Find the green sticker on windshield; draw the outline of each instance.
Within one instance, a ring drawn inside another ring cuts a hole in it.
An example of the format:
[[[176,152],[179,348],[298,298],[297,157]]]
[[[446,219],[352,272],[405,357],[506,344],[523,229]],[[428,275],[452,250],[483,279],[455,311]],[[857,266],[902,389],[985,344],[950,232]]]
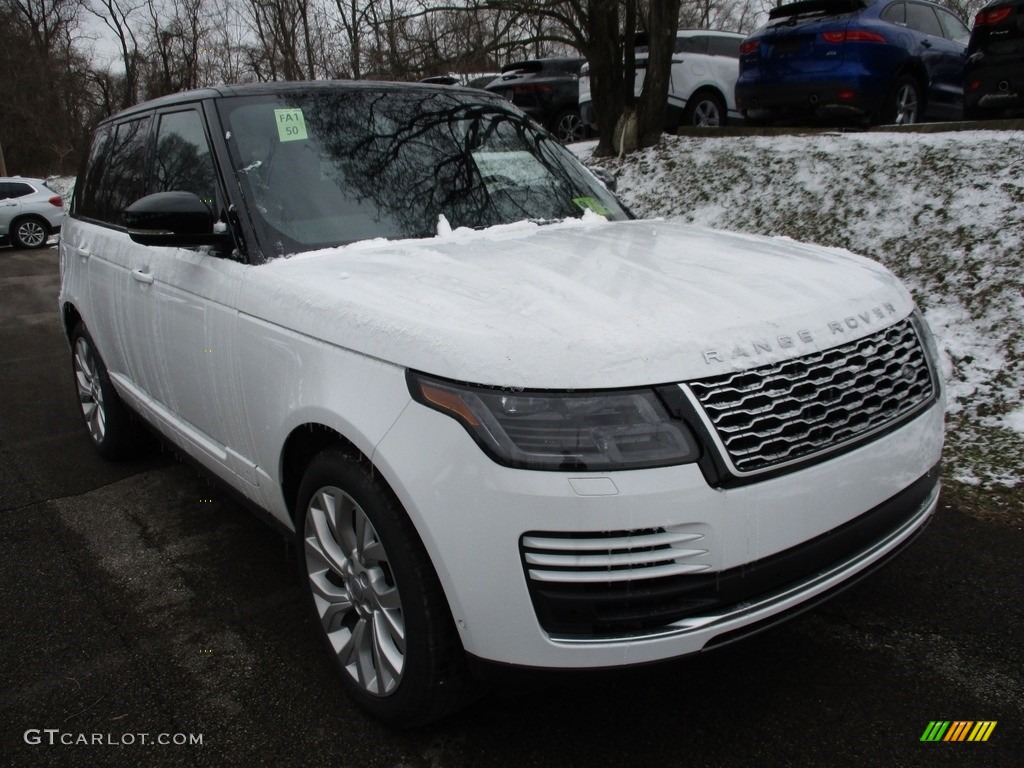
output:
[[[279,140],[283,142],[308,139],[308,137],[303,114],[301,109],[296,108],[294,109],[275,109],[274,113],[277,124],[279,135]]]
[[[591,197],[580,197],[572,199],[576,205],[585,210],[590,210],[608,218],[612,213],[596,199]]]

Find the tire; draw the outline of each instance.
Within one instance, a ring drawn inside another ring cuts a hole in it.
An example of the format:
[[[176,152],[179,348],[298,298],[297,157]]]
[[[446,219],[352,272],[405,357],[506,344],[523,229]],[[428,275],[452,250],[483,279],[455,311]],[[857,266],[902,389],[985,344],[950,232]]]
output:
[[[924,102],[922,89],[917,79],[913,75],[905,74],[898,77],[895,81],[882,116],[882,122],[886,124],[907,125],[919,123],[922,119]]]
[[[682,124],[687,127],[724,127],[727,123],[727,109],[723,98],[717,92],[704,90],[694,94],[687,102],[684,112]]]
[[[10,228],[11,241],[15,248],[26,249],[36,249],[45,247],[49,238],[50,230],[48,225],[43,219],[33,216],[17,219]]]
[[[122,402],[111,382],[108,373],[91,337],[83,324],[78,322],[71,335],[73,374],[83,419],[93,445],[102,456],[108,459],[123,459],[143,446],[145,433]]]
[[[552,132],[561,144],[565,144],[585,140],[588,134],[587,128],[578,111],[569,109],[558,113],[552,123]]]
[[[411,727],[431,722],[457,709],[466,699],[470,687],[465,655],[439,581],[423,545],[399,501],[358,453],[331,447],[314,458],[305,472],[297,497],[296,539],[300,577],[320,635],[350,697],[361,709],[392,726]]]

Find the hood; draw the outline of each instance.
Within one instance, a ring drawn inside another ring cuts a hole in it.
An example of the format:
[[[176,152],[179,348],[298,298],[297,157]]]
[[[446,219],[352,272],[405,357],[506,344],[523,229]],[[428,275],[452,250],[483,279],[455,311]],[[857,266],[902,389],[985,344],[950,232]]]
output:
[[[639,386],[689,380],[802,355],[866,336],[909,315],[914,305],[908,293],[882,265],[844,251],[804,245],[785,239],[732,234],[665,221],[608,222],[591,215],[581,220],[543,226],[524,223],[482,230],[444,230],[437,238],[403,241],[373,241],[276,260],[250,270],[241,294],[242,312],[377,359],[450,379],[489,385],[559,389]]]

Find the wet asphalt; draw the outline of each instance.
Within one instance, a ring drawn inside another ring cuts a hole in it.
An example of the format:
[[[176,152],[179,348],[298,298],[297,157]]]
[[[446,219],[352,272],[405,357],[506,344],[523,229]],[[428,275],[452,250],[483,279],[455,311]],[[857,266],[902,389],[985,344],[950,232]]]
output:
[[[23,253],[0,247],[0,731],[0,766],[347,766],[401,768],[564,766],[1024,766],[1024,530],[1007,523],[983,522],[943,503],[930,527],[899,559],[828,603],[773,630],[714,652],[651,668],[495,685],[470,707],[440,723],[413,732],[390,731],[365,717],[348,702],[320,648],[302,604],[289,543],[161,447],[122,463],[107,463],[94,453],[79,418],[70,372],[70,354],[57,315],[57,249]],[[933,720],[997,722],[985,743],[921,742],[922,733]]]

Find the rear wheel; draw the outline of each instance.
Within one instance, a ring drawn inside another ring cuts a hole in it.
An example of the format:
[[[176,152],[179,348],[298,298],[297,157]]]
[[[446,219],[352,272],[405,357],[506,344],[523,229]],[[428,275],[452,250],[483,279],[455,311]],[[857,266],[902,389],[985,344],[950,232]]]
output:
[[[559,142],[564,144],[581,141],[587,138],[587,127],[577,110],[565,110],[558,114],[552,124],[552,131]]]
[[[727,114],[725,102],[720,95],[712,91],[700,91],[688,100],[683,119],[683,125],[695,127],[722,127],[726,125],[727,119]]]
[[[297,523],[300,574],[322,638],[350,696],[364,710],[389,724],[408,727],[434,721],[460,706],[468,687],[465,656],[435,571],[413,525],[390,490],[359,454],[338,448],[325,450],[310,463],[298,492]]]
[[[45,246],[49,237],[49,228],[44,220],[34,217],[27,217],[16,220],[10,230],[13,244],[16,248],[27,249],[37,249]]]
[[[905,125],[915,124],[921,121],[923,113],[923,94],[920,84],[914,76],[904,74],[895,80],[883,117],[883,122],[888,124]]]
[[[142,445],[145,434],[121,401],[111,382],[105,366],[84,324],[78,323],[71,335],[73,373],[82,416],[92,442],[98,452],[107,459],[124,458]]]

